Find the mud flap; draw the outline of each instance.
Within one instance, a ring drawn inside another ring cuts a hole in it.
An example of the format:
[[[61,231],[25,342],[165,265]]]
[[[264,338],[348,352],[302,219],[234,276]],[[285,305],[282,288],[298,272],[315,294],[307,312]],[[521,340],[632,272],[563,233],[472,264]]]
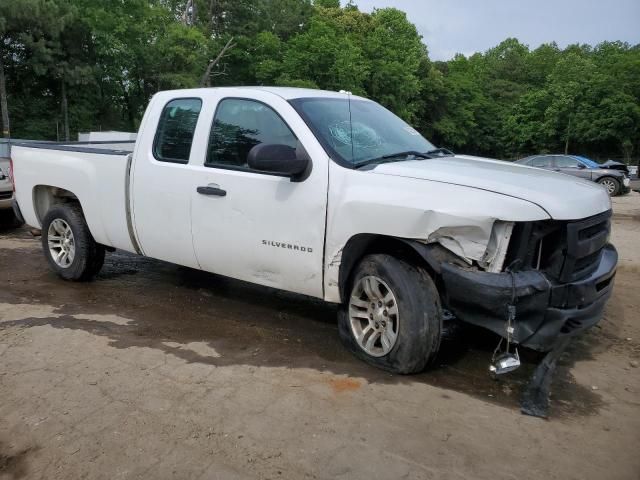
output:
[[[547,418],[549,414],[549,399],[550,387],[558,360],[567,347],[571,340],[571,336],[565,336],[560,338],[551,351],[550,350],[536,368],[529,382],[525,388],[521,398],[521,413],[528,415],[543,418]]]

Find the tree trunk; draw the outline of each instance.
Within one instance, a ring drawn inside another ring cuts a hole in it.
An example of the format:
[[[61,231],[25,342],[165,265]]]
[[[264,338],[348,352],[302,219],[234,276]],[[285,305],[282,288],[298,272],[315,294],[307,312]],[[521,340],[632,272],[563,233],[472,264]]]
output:
[[[210,61],[201,79],[200,83],[200,87],[211,87],[211,79],[212,71],[213,67],[219,63],[223,58],[227,56],[227,52],[232,49],[236,45],[233,43],[234,37],[231,37],[222,49],[218,54],[216,58]]]
[[[0,106],[2,122],[2,132],[4,138],[10,138],[10,126],[8,106],[7,98],[6,85],[4,70],[3,59],[0,53]]]
[[[64,138],[65,141],[70,141],[69,121],[68,116],[68,103],[67,98],[66,83],[64,77],[61,80],[62,107],[63,122]]]
[[[186,26],[194,26],[196,19],[196,3],[192,0],[188,0],[183,13],[182,18],[182,23]]]
[[[222,33],[222,29],[220,27],[220,11],[221,9],[219,4],[220,2],[216,0],[210,0],[209,7],[208,15],[209,25],[209,29],[213,36],[218,37]]]
[[[123,83],[121,83],[124,98],[127,112],[127,116],[129,123],[129,127],[130,131],[135,131],[135,113],[133,103],[129,93]]]
[[[571,116],[569,116],[568,125],[567,129],[565,147],[565,152],[564,150],[565,155],[568,155],[569,151],[569,142],[571,130]]]

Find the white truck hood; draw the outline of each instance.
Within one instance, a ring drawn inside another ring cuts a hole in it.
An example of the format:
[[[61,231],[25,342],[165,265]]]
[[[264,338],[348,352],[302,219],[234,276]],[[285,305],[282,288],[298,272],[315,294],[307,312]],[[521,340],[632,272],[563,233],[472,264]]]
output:
[[[382,164],[373,169],[371,173],[421,179],[464,186],[493,192],[528,201],[537,205],[546,211],[554,220],[567,220],[584,218],[604,212],[611,208],[610,198],[604,188],[591,182],[560,173],[515,164],[508,162],[476,157],[459,155],[451,157],[407,161]]]

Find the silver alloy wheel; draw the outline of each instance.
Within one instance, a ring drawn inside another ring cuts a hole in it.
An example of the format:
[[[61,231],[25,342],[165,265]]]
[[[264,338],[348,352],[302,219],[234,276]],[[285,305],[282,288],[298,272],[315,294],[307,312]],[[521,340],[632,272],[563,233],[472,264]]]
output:
[[[72,264],[75,257],[75,242],[73,233],[71,228],[66,221],[58,218],[52,221],[48,229],[48,244],[50,253],[52,258],[57,265],[63,268],[67,268]]]
[[[605,187],[605,188],[609,194],[609,195],[613,195],[615,193],[616,189],[616,185],[614,180],[606,179],[605,179],[600,182],[601,185]]]
[[[349,303],[349,317],[352,333],[359,346],[368,354],[374,357],[381,357],[387,355],[393,348],[397,340],[399,331],[399,315],[397,301],[392,291],[384,281],[375,276],[367,276],[360,279],[354,287]]]

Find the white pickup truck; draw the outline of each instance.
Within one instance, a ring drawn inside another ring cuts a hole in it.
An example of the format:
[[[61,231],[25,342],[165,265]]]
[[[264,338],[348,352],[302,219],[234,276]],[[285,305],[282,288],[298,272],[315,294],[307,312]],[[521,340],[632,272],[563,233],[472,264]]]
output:
[[[133,151],[94,146],[35,144],[14,147],[12,153],[17,209],[28,225],[41,229],[44,253],[54,271],[66,280],[88,280],[100,271],[106,251],[115,248],[254,283],[307,295],[339,304],[339,333],[347,348],[365,361],[393,372],[410,373],[424,369],[439,349],[444,319],[453,317],[492,330],[514,344],[548,352],[561,340],[598,323],[611,292],[618,253],[609,243],[611,206],[607,192],[600,186],[566,175],[500,161],[454,155],[431,144],[414,129],[375,102],[348,94],[301,89],[249,87],[167,91],[156,94],[146,110]]]

